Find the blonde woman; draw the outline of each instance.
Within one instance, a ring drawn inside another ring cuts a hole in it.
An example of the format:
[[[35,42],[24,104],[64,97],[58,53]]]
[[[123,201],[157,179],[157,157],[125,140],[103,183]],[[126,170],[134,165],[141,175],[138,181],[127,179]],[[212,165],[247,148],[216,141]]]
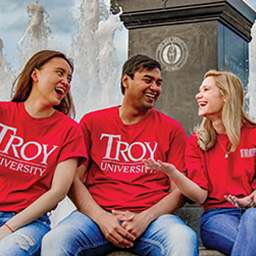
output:
[[[196,97],[199,107],[198,114],[204,118],[198,130],[191,135],[187,145],[185,157],[188,174],[188,179],[178,171],[174,165],[151,159],[143,161],[147,167],[161,171],[167,174],[176,184],[184,195],[201,205],[204,210],[201,220],[200,227],[200,233],[201,239],[205,247],[216,249],[223,253],[236,256],[247,255],[245,256],[255,255],[256,248],[256,244],[254,240],[254,235],[256,231],[256,210],[254,207],[256,200],[255,192],[256,184],[256,174],[255,170],[256,158],[256,124],[248,118],[243,110],[244,100],[243,87],[238,77],[229,72],[220,72],[213,70],[206,73],[202,84]]]

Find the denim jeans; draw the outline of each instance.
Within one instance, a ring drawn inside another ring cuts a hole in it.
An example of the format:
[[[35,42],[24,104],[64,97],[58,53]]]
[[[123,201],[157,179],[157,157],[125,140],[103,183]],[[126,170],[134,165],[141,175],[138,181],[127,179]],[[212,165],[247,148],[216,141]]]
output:
[[[256,244],[255,240],[256,228],[256,208],[252,208],[245,211],[245,210],[238,208],[216,208],[204,211],[201,219],[200,228],[200,236],[203,243],[205,247],[215,249],[225,254],[235,256],[240,256],[244,255],[249,256],[256,255]]]
[[[45,215],[31,223],[25,226],[20,228],[0,241],[0,256],[21,256],[36,255],[40,255],[41,241],[43,237],[50,229],[50,222],[49,217]],[[0,227],[11,218],[15,215],[15,213],[5,212],[0,212]]]
[[[120,249],[106,239],[97,225],[87,216],[77,211],[75,211],[63,220],[51,231],[43,238],[41,256],[58,256],[71,255],[80,256],[84,255],[89,256],[105,255],[111,251]],[[147,229],[134,243],[134,247],[125,250],[132,252],[138,255],[144,256],[148,255],[155,256],[179,256],[198,255],[198,242],[196,233],[190,228],[177,216],[169,214],[161,216],[151,223]]]

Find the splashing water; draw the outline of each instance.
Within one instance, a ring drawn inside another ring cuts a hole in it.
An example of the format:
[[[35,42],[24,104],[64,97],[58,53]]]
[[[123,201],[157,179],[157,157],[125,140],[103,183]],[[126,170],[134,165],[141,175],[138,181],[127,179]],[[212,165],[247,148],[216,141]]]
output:
[[[4,55],[3,52],[3,42],[0,38],[0,72],[1,90],[1,100],[4,101],[9,101],[11,97],[10,94],[11,94],[10,89],[10,85],[12,82],[14,78],[14,71],[13,71],[9,62],[7,62],[5,53]]]
[[[27,11],[29,20],[27,25],[17,45],[19,52],[19,66],[18,70],[14,70],[11,66],[6,60],[6,55],[3,54],[3,50],[4,44],[0,38],[0,71],[1,91],[0,100],[11,100],[11,91],[10,89],[16,77],[21,71],[28,60],[32,55],[38,51],[43,49],[47,49],[48,39],[51,32],[49,25],[49,16],[43,7],[37,3],[29,3],[27,6]]]
[[[103,1],[87,0],[88,1],[83,0],[80,9],[81,13],[80,18],[80,27],[78,33],[74,36],[72,45],[73,51],[73,55],[75,59],[75,74],[74,85],[72,89],[72,93],[74,96],[77,109],[82,109],[82,113],[83,113],[109,106],[120,104],[122,99],[120,87],[118,85],[120,84],[121,66],[120,62],[118,58],[114,44],[114,34],[117,29],[122,30],[122,24],[118,15],[114,15],[110,13]],[[81,113],[78,113],[78,119],[80,119]]]
[[[119,15],[113,15],[103,0],[81,0],[79,23],[79,29],[73,35],[72,42],[70,48],[70,53],[64,52],[74,60],[75,69],[71,89],[74,100],[77,113],[77,122],[86,113],[90,111],[119,104],[121,103],[122,99],[120,86],[121,64],[117,55],[117,50],[114,44],[114,36],[116,31],[124,29],[124,27],[120,20]],[[10,65],[6,60],[6,56],[2,53],[3,43],[0,38],[0,81],[2,82],[0,100],[10,100],[10,87],[17,73],[20,73],[25,64],[32,55],[38,51],[43,49],[53,49],[60,50],[55,47],[52,48],[48,40],[51,33],[49,16],[45,9],[37,2],[27,4],[28,21],[27,25],[18,43],[19,57],[19,72],[13,71]],[[57,208],[53,213],[51,218],[53,226],[61,219],[67,215],[74,207],[71,202],[66,198]],[[8,87],[3,89],[3,85]]]
[[[27,25],[23,33],[21,38],[18,43],[18,48],[20,52],[20,68],[23,68],[27,61],[33,54],[42,49],[46,49],[48,44],[48,37],[51,32],[49,25],[49,16],[45,9],[40,5],[39,6],[38,1],[35,3],[29,3],[27,6],[27,11],[29,20]]]

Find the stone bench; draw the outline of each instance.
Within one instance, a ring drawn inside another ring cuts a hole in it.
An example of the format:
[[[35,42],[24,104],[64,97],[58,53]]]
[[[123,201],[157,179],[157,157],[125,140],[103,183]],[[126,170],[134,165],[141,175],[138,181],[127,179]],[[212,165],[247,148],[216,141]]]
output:
[[[203,247],[200,247],[199,250],[199,256],[223,256],[225,255],[215,250],[208,250]],[[107,256],[136,256],[136,255],[126,251],[116,251],[106,255]]]

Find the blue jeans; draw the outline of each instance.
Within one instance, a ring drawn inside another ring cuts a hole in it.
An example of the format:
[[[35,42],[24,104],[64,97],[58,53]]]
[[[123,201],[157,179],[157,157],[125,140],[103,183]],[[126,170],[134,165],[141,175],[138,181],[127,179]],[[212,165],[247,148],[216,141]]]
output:
[[[20,228],[0,241],[0,256],[21,256],[36,255],[40,255],[41,241],[43,237],[50,229],[50,222],[49,217],[45,215],[31,223],[25,226]],[[15,215],[15,213],[5,212],[0,212],[0,226],[1,226]]]
[[[114,250],[121,250],[105,238],[98,226],[87,216],[77,211],[73,211],[68,217],[63,220],[51,231],[43,238],[41,256],[58,256],[71,255],[80,256],[84,255],[89,256],[105,255]],[[169,214],[161,216],[151,223],[147,229],[134,243],[133,247],[126,250],[138,255],[144,256],[148,255],[155,256],[179,256],[198,255],[198,242],[196,233],[190,228],[177,216]]]
[[[256,230],[256,208],[252,208],[245,211],[239,208],[216,208],[204,211],[201,219],[200,228],[200,236],[203,243],[205,247],[215,249],[225,254],[235,256],[239,256],[243,255],[250,256],[255,255],[256,251],[256,244],[255,240]]]

